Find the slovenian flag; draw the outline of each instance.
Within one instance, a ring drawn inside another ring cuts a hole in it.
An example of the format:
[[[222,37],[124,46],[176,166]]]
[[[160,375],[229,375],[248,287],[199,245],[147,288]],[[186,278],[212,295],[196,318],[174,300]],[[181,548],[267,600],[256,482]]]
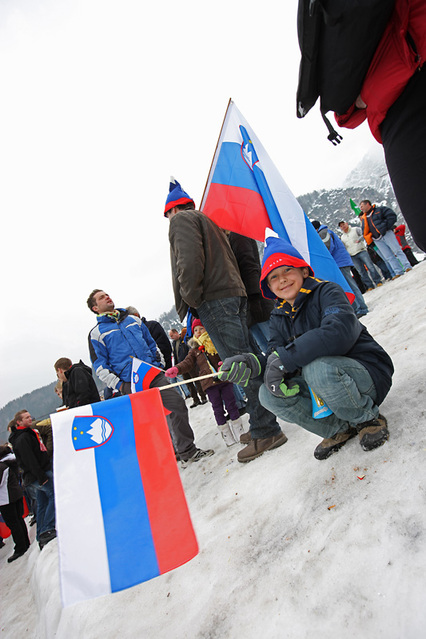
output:
[[[144,390],[148,390],[153,379],[163,371],[163,369],[158,368],[135,357],[132,357],[131,389],[132,393],[138,392]]]
[[[158,388],[133,395],[124,396],[51,415],[55,449],[54,462],[55,493],[62,601],[65,606],[125,589],[174,569],[193,558],[199,552],[179,474]]]
[[[338,283],[345,291],[352,303],[354,296],[336,263],[266,152],[253,130],[230,99],[224,120],[200,208],[209,217],[220,227],[264,242],[266,228],[272,229],[280,237],[290,242],[311,266],[316,277]]]

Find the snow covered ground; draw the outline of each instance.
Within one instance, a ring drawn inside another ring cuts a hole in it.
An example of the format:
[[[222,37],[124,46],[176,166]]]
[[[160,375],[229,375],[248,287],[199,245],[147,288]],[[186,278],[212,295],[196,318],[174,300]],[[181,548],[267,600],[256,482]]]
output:
[[[426,260],[411,272],[365,295],[371,312],[362,321],[393,358],[396,371],[393,386],[381,409],[389,423],[390,441],[373,452],[363,452],[355,438],[337,454],[320,463],[312,455],[319,438],[293,425],[284,425],[289,441],[282,447],[244,466],[235,461],[238,446],[227,449],[220,439],[209,404],[189,411],[199,446],[216,448],[214,457],[180,471],[200,548],[199,556],[177,570],[123,592],[62,609],[59,591],[57,539],[47,545],[41,554],[35,542],[24,557],[9,565],[6,561],[14,545],[9,537],[0,553],[1,575],[1,636],[6,639],[20,637],[73,639],[124,638],[175,639],[194,638],[339,639],[358,636],[364,639],[422,639],[426,633],[426,421],[424,396],[426,375]],[[128,553],[137,553],[137,548],[129,548]]]

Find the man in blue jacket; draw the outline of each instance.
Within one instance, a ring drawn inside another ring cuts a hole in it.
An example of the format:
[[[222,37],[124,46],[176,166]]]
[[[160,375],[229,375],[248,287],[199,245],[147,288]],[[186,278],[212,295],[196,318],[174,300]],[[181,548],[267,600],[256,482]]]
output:
[[[156,344],[149,331],[140,318],[129,314],[127,310],[121,308],[115,309],[114,303],[108,294],[99,289],[94,289],[87,300],[88,308],[97,315],[97,325],[89,333],[89,347],[90,355],[96,374],[109,388],[120,391],[123,395],[131,393],[132,358],[135,357],[154,366],[158,366],[157,351]],[[172,412],[167,417],[168,425],[175,451],[181,460],[195,462],[214,453],[213,450],[202,450],[195,447],[194,434],[188,420],[188,414],[185,402],[173,388],[160,393],[164,407]],[[150,388],[167,386],[169,382],[161,370],[151,382]]]

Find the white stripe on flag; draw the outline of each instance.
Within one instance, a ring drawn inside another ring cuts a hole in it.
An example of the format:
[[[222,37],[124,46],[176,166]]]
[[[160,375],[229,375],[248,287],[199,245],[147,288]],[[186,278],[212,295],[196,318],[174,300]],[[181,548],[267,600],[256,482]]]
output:
[[[54,441],[54,471],[56,515],[58,537],[62,601],[65,606],[94,597],[109,594],[111,590],[104,530],[93,449],[75,451],[72,441],[72,424],[74,416],[93,415],[92,406],[89,405],[51,415]]]

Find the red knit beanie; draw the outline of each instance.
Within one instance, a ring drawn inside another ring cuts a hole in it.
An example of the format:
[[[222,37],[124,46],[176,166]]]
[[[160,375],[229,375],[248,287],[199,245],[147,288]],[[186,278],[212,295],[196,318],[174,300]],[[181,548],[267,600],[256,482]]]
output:
[[[195,327],[199,326],[203,326],[203,325],[200,319],[199,320],[198,318],[193,320],[191,328],[192,328],[192,333],[194,333],[194,331]]]

